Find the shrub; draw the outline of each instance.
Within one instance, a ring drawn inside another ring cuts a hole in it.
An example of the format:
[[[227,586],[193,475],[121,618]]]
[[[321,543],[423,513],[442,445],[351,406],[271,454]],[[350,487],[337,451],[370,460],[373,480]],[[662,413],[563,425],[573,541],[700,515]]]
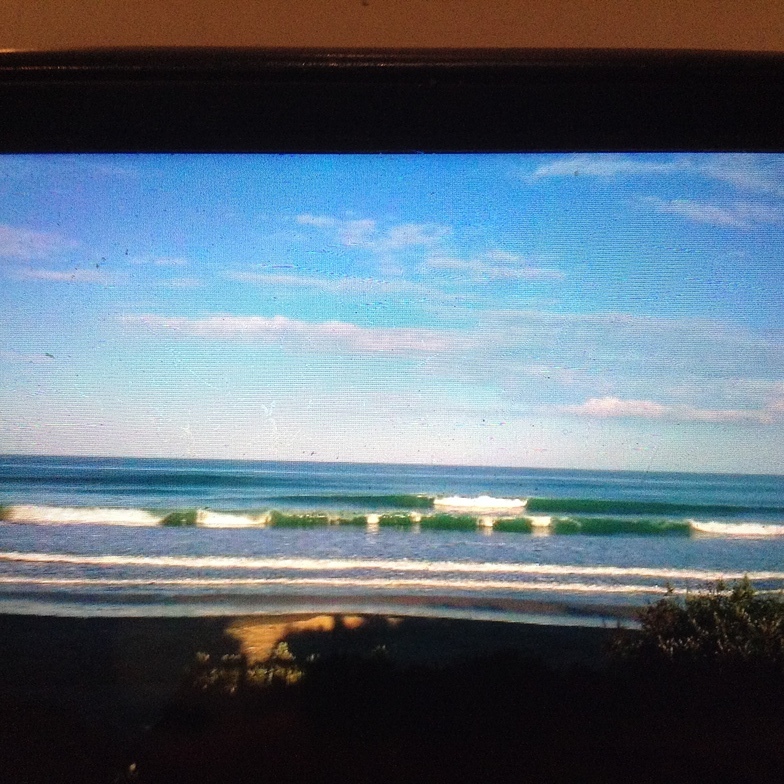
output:
[[[233,696],[249,689],[256,690],[272,687],[291,686],[303,678],[303,671],[292,655],[285,642],[279,642],[268,658],[262,662],[249,663],[245,656],[238,654],[228,654],[215,658],[206,653],[197,653],[187,684],[192,690],[217,695]]]
[[[641,626],[638,632],[620,631],[611,644],[611,653],[623,660],[645,663],[668,663],[722,669],[762,669],[784,675],[784,598],[780,595],[761,595],[754,590],[748,579],[744,578],[730,589],[720,582],[707,591],[691,594],[679,601],[668,588],[668,596],[641,611],[638,616]]]

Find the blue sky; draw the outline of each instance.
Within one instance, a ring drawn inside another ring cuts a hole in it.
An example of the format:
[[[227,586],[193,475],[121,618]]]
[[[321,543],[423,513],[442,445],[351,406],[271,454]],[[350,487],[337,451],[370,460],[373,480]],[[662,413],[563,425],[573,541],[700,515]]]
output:
[[[2,156],[0,165],[0,452],[14,453],[483,464],[560,467],[784,473],[784,155],[592,155],[229,156]]]

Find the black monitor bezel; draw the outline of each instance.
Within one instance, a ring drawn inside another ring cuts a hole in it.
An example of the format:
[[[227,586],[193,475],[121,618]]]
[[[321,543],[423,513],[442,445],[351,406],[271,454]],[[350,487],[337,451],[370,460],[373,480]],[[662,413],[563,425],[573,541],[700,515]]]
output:
[[[781,54],[653,51],[466,50],[388,51],[155,49],[64,52],[0,52],[0,152],[28,153],[103,152],[334,152],[779,151],[784,148],[784,58]]]

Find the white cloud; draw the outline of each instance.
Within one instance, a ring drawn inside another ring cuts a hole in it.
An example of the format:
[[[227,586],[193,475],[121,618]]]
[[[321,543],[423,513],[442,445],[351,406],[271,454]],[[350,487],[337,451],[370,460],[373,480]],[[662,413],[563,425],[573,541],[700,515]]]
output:
[[[581,176],[589,176],[605,178],[610,178],[621,175],[659,174],[680,170],[684,167],[684,162],[656,161],[628,157],[616,154],[587,154],[570,156],[566,158],[560,158],[540,166],[531,175],[534,179],[554,177]]]
[[[225,275],[229,280],[273,287],[278,286],[290,288],[312,288],[326,293],[337,294],[346,294],[367,292],[392,293],[419,292],[424,288],[419,284],[403,280],[388,281],[374,278],[337,277],[331,278],[281,273],[229,272]]]
[[[321,322],[308,322],[277,315],[272,317],[220,315],[198,318],[158,316],[153,313],[121,316],[122,323],[188,336],[219,339],[224,338],[243,338],[268,344],[288,346],[302,350],[350,352],[354,353],[398,355],[436,354],[451,351],[461,339],[452,332],[415,327],[363,327],[351,323],[335,321]]]
[[[46,269],[25,268],[17,272],[16,277],[23,280],[31,280],[51,282],[82,283],[110,285],[125,282],[125,278],[119,275],[106,273],[100,270],[88,269],[75,269],[66,271]]]
[[[774,158],[753,154],[737,153],[739,154],[723,154],[707,155],[696,160],[695,167],[698,172],[707,178],[726,182],[740,189],[780,195],[784,195],[784,160],[779,155]]]
[[[161,281],[159,285],[165,288],[184,289],[192,289],[201,287],[203,283],[202,279],[195,277],[179,277]]]
[[[131,259],[132,264],[159,266],[162,267],[180,267],[188,265],[188,260],[182,257],[160,256],[142,256]]]
[[[327,228],[335,225],[335,219],[327,216],[319,216],[308,214],[302,214],[296,217],[296,222],[302,225],[308,225],[320,228]]]
[[[556,409],[563,413],[602,419],[620,418],[718,423],[774,424],[784,421],[784,406],[780,401],[760,409],[720,409],[702,408],[680,404],[669,405],[649,400],[622,399],[617,397],[608,396],[599,398],[591,398],[581,405],[560,406]]]
[[[739,189],[784,196],[784,160],[781,156],[741,153],[699,154],[654,160],[647,158],[611,153],[574,155],[553,160],[538,167],[530,177],[534,179],[554,177],[589,176],[609,179],[614,177],[682,173],[729,184]]]
[[[461,271],[469,274],[475,281],[488,280],[553,280],[562,279],[565,275],[560,271],[555,269],[533,266],[523,257],[516,254],[500,250],[486,252],[473,258],[465,259],[443,255],[435,255],[428,258],[426,263],[429,268]]]
[[[678,215],[689,220],[720,227],[750,229],[759,225],[784,222],[784,208],[748,202],[737,202],[730,205],[720,206],[703,203],[687,199],[663,200],[653,197],[643,199],[661,213]]]
[[[67,240],[57,233],[31,230],[23,228],[0,224],[0,258],[12,259],[25,261],[43,259],[67,249],[76,247],[76,243]]]
[[[378,221],[369,218],[355,219],[341,219],[328,216],[304,214],[296,217],[297,223],[327,231],[341,244],[347,247],[356,247],[369,250],[376,253],[383,253],[413,247],[429,247],[436,244],[449,233],[448,227],[430,223],[403,223],[380,228]]]

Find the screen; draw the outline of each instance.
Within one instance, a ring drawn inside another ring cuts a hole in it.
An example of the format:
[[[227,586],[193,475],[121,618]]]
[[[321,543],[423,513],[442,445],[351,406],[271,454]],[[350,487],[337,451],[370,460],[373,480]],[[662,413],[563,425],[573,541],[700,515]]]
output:
[[[0,749],[8,780],[102,782],[552,781],[779,780],[781,613],[784,565],[784,155],[755,153],[526,153],[310,154],[3,154],[0,158]]]
[[[0,441],[0,606],[6,613],[198,615],[322,608],[504,618],[561,617],[568,606],[582,624],[618,618],[671,585],[680,591],[746,575],[762,590],[784,586],[784,353],[782,346],[784,156],[754,154],[621,154],[201,155],[7,155],[0,158],[2,294]]]

